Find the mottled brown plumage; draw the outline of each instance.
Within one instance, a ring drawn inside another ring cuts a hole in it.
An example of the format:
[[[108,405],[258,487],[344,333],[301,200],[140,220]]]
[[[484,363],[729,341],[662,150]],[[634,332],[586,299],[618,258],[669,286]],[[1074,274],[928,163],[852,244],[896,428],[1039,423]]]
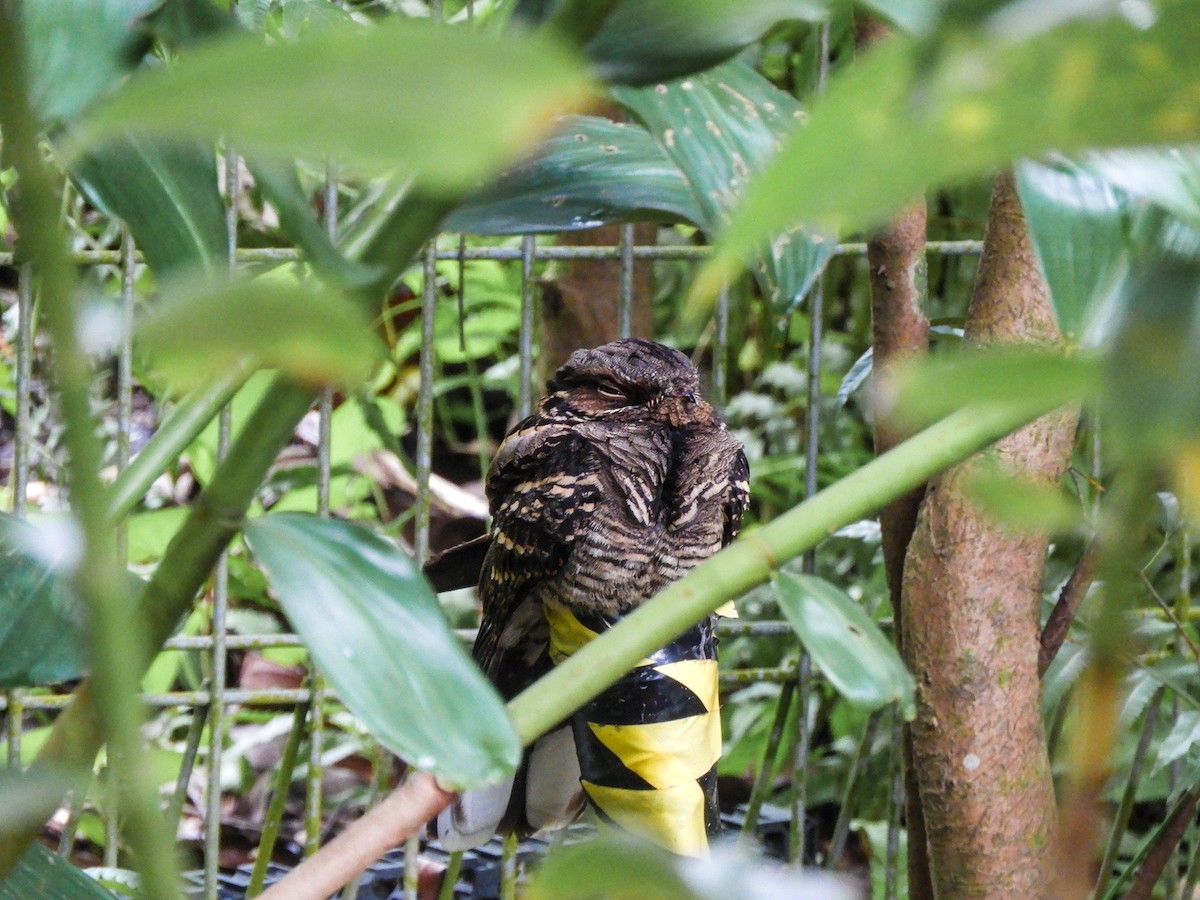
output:
[[[650,340],[626,339],[575,353],[554,375],[534,414],[516,426],[501,445],[486,482],[494,526],[478,589],[484,614],[473,654],[507,698],[516,694],[545,670],[546,625],[542,604],[555,600],[577,613],[619,614],[644,601],[725,545],[736,535],[748,500],[747,463],[739,442],[727,432],[710,404],[700,398],[698,373],[684,354]]]

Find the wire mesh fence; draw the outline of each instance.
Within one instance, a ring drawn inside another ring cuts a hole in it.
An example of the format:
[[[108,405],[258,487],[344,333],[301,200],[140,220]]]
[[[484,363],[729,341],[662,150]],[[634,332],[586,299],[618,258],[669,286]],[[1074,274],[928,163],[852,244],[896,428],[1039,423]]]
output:
[[[222,768],[239,710],[268,709],[290,724],[274,794],[282,803],[300,750],[304,761],[304,854],[319,848],[328,818],[323,783],[327,773],[327,736],[336,703],[316,671],[309,671],[303,688],[230,687],[230,652],[301,646],[297,636],[286,633],[234,633],[229,626],[229,568],[224,556],[212,579],[204,634],[179,634],[165,643],[165,652],[199,655],[205,675],[199,689],[146,692],[143,703],[177,718],[181,752],[168,807],[175,822],[190,801],[203,825],[203,873],[191,876],[200,897],[226,896],[238,879],[222,875]],[[421,561],[430,555],[431,475],[434,469],[435,317],[438,303],[453,302],[438,291],[438,264],[483,261],[519,267],[521,300],[517,346],[518,391],[514,414],[527,415],[536,394],[538,270],[550,261],[616,260],[621,268],[611,306],[619,335],[631,333],[634,265],[643,260],[698,264],[709,252],[701,245],[636,245],[632,226],[623,226],[616,246],[558,246],[530,235],[500,246],[477,246],[455,235],[432,241],[413,267],[420,270],[421,349],[412,439],[415,473],[413,555]],[[855,809],[857,783],[878,742],[891,743],[890,768],[898,774],[898,716],[873,714],[864,725],[844,782],[838,815],[818,849],[806,825],[812,816],[808,796],[817,677],[806,654],[783,666],[728,668],[720,674],[723,692],[764,684],[779,685],[770,734],[737,824],[753,833],[761,819],[779,832],[779,812],[763,813],[773,793],[779,748],[793,747],[785,767],[795,773],[787,793],[790,836],[780,851],[794,860],[837,862],[843,857]],[[139,298],[138,275],[144,262],[128,233],[114,226],[93,244],[77,240],[74,258],[83,271],[118,283],[121,337],[115,349],[115,467],[127,466],[133,449],[134,350],[130,327]],[[13,513],[24,516],[29,510],[31,474],[40,471],[38,438],[31,422],[36,406],[32,366],[39,353],[32,316],[34,302],[28,268],[21,268],[8,319],[8,335],[15,338],[15,429],[9,485]],[[804,440],[806,494],[816,492],[822,417],[829,414],[829,398],[822,395],[822,288],[820,280],[809,296],[808,372]],[[22,742],[30,723],[65,707],[71,695],[49,690],[10,690],[2,698],[9,764],[18,764],[27,749]],[[729,291],[723,292],[715,313],[710,391],[720,405],[729,398]],[[283,264],[300,259],[291,248],[239,248],[238,196],[227,191],[227,229],[233,266]],[[333,396],[327,391],[318,407],[316,513],[329,516]],[[886,897],[896,896],[901,786],[895,773],[888,809]],[[783,621],[723,621],[720,632],[725,640],[787,637],[792,629]],[[332,168],[324,192],[325,227],[333,237],[338,227],[338,185]],[[107,803],[105,864],[117,865],[119,808]],[[928,244],[931,255],[971,257],[980,251],[978,241],[941,241]],[[83,799],[76,797],[62,829],[61,849],[69,849]],[[227,406],[219,420],[218,457],[228,445],[232,419]],[[238,185],[236,156],[225,157],[225,185]],[[865,243],[839,244],[835,256],[861,257]],[[274,838],[268,825],[261,865],[268,863]],[[0,266],[14,266],[13,254],[0,254]],[[415,882],[408,882],[403,896],[416,896]],[[803,565],[812,572],[815,560],[811,553]],[[372,797],[384,786],[376,774]],[[383,760],[385,752],[377,746],[371,752]],[[473,631],[459,632],[468,641]]]

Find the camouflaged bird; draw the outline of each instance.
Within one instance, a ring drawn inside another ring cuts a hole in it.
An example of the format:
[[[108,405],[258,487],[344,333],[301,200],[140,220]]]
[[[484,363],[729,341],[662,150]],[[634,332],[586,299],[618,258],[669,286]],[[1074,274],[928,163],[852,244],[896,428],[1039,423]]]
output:
[[[508,433],[491,467],[486,484],[494,524],[478,587],[483,613],[473,655],[508,700],[553,666],[730,541],[737,534],[748,499],[748,465],[740,443],[727,432],[711,405],[699,397],[699,374],[684,354],[650,340],[627,339],[576,352],[554,375],[535,413]],[[474,847],[498,830],[534,831],[569,823],[589,801],[600,817],[681,853],[702,854],[717,823],[715,771],[721,747],[717,689],[715,615],[652,656],[532,747],[514,781],[463,795],[439,820],[439,835],[447,849]]]

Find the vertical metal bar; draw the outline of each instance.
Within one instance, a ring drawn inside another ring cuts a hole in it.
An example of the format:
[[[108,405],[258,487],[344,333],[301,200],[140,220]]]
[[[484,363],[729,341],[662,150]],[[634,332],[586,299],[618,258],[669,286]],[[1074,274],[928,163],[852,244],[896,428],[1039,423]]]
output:
[[[729,327],[730,301],[729,288],[726,284],[719,292],[717,302],[714,341],[713,370],[713,393],[715,405],[722,408],[728,400]]]
[[[204,893],[205,900],[218,900],[217,878],[219,866],[221,810],[221,777],[225,723],[225,693],[227,669],[228,554],[223,550],[214,571],[211,629],[213,640],[210,663],[211,675],[210,679],[209,736],[206,764],[207,783],[206,787]],[[238,155],[232,148],[226,148],[223,165],[225,188],[225,219],[228,256],[231,271],[235,265],[237,243],[239,174]],[[231,435],[231,409],[227,406],[221,412],[218,419],[217,460],[223,459],[228,449]]]
[[[808,789],[807,782],[811,740],[810,705],[813,687],[811,660],[807,652],[801,652],[797,673],[798,695],[797,736],[794,759],[791,809],[792,819],[789,841],[789,858],[794,865],[802,865],[804,860]],[[817,469],[819,445],[821,353],[823,330],[823,280],[818,278],[810,292],[810,321],[807,388],[805,493],[806,499],[817,492]],[[823,92],[827,81],[830,32],[830,26],[827,20],[819,31],[816,91]],[[815,571],[815,552],[811,550],[803,556],[802,570],[810,575]]]
[[[620,229],[619,246],[620,270],[617,312],[618,336],[622,338],[630,337],[632,333],[634,286],[634,247],[635,237],[633,224],[621,224]]]
[[[763,755],[761,766],[753,784],[744,819],[741,835],[747,838],[753,837],[757,829],[761,808],[770,789],[771,780],[775,769],[775,762],[795,687],[795,682],[789,681],[782,684],[772,725]]]
[[[535,254],[535,238],[531,235],[522,236],[521,256],[521,292],[522,296],[519,341],[519,376],[517,415],[522,419],[532,413],[532,382],[535,302],[534,297],[533,269]]]

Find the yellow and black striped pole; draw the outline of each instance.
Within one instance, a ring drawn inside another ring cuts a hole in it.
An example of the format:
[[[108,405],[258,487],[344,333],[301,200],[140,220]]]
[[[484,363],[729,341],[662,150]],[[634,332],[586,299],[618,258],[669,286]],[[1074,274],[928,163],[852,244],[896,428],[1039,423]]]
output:
[[[629,673],[574,714],[571,721],[581,773],[581,785],[600,819],[647,838],[673,852],[685,855],[703,855],[720,826],[716,792],[717,765],[721,754],[716,627],[716,616],[711,616],[641,662]],[[550,627],[550,656],[556,665],[620,620],[617,616],[577,614],[557,602],[548,601],[544,607]]]

